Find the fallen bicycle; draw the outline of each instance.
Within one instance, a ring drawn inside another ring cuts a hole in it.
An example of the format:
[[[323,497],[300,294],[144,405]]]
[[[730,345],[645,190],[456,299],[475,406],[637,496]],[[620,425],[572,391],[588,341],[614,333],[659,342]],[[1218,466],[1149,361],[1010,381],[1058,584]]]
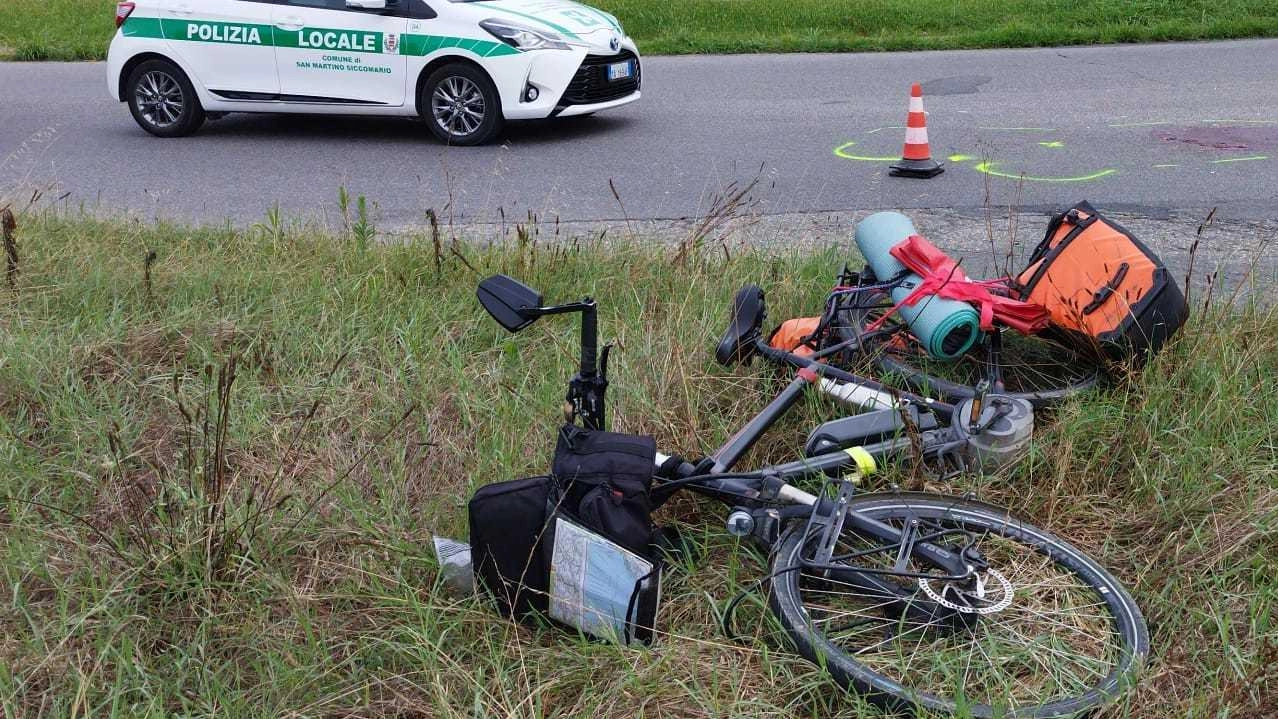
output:
[[[720,358],[738,362],[757,354],[798,368],[790,385],[721,447],[696,463],[658,453],[651,438],[605,432],[608,347],[598,356],[596,302],[590,300],[544,307],[541,294],[506,276],[494,276],[481,283],[478,296],[491,315],[511,332],[521,330],[542,316],[574,312],[583,314],[580,372],[571,380],[552,475],[483,486],[469,505],[475,574],[507,614],[519,618],[537,617],[624,642],[648,642],[654,637],[662,562],[649,514],[676,491],[688,490],[728,504],[727,532],[759,542],[770,554],[770,607],[799,651],[844,685],[891,707],[920,707],[981,717],[1069,717],[1115,700],[1133,683],[1149,651],[1146,623],[1130,595],[1100,564],[1066,542],[995,507],[964,497],[914,492],[865,493],[857,486],[884,462],[914,452],[948,466],[1007,462],[1023,450],[1032,427],[1033,407],[1028,398],[989,392],[964,399],[958,406],[865,381],[815,358],[777,349],[761,337],[766,314],[761,292],[734,303],[732,321],[720,345]],[[734,469],[738,460],[810,387],[869,411],[824,424],[813,432],[800,459],[747,471]]]

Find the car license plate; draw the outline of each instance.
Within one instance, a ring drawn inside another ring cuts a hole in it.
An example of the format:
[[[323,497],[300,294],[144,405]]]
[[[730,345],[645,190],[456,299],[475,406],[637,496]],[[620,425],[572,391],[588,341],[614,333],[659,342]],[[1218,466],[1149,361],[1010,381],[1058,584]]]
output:
[[[608,81],[615,81],[629,78],[633,75],[632,64],[629,60],[624,62],[609,64],[607,70]]]

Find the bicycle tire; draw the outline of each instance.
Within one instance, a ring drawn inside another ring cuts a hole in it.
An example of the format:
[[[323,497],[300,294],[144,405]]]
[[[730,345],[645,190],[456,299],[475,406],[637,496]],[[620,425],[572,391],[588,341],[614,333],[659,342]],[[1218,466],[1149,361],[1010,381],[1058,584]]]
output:
[[[1047,532],[1013,518],[1004,509],[957,497],[917,493],[864,494],[853,498],[848,511],[863,512],[882,521],[906,521],[915,517],[934,522],[956,522],[965,527],[984,529],[987,539],[992,532],[1017,544],[1081,579],[1099,601],[1086,609],[1103,606],[1109,610],[1106,619],[1121,642],[1112,671],[1077,696],[1043,697],[1039,702],[1000,707],[986,701],[960,705],[956,698],[906,685],[904,672],[898,677],[869,665],[879,656],[853,657],[815,625],[825,616],[803,605],[804,581],[815,587],[832,580],[803,570],[802,551],[819,532],[808,535],[805,522],[795,523],[776,543],[772,559],[770,606],[801,655],[822,667],[844,688],[862,693],[875,702],[894,710],[925,709],[976,717],[1033,717],[1037,719],[1076,716],[1113,701],[1133,682],[1149,652],[1148,630],[1140,611],[1125,588],[1112,575],[1084,553]],[[968,664],[961,679],[965,685],[977,647],[987,660],[999,645],[983,638],[968,648]],[[1002,612],[1024,602],[1026,606],[1006,616],[1013,618],[1034,615],[1031,585]],[[897,641],[918,629],[898,630]],[[809,595],[822,593],[849,594],[811,588]],[[947,660],[943,656],[936,661],[944,669]],[[1007,590],[1008,597],[1017,597],[1017,590]],[[848,630],[827,630],[831,635]],[[1011,663],[1009,671],[1023,666]],[[918,648],[909,660],[916,661]]]

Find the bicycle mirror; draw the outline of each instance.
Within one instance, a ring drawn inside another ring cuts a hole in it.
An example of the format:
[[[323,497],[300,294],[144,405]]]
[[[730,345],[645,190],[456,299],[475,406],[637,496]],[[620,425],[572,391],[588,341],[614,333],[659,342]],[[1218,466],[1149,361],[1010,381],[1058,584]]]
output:
[[[479,285],[477,291],[478,298],[485,309],[497,322],[510,332],[520,331],[535,321],[541,315],[536,310],[542,305],[542,295],[537,291],[508,276],[499,274],[483,280]]]

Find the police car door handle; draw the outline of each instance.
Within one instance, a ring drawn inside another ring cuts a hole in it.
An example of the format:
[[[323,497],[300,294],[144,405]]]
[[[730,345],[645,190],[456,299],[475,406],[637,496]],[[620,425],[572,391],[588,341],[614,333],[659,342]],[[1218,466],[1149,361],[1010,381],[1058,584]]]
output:
[[[287,30],[300,30],[304,25],[304,21],[302,17],[298,16],[287,16],[277,20],[275,24],[279,28]]]
[[[189,16],[194,12],[190,4],[183,3],[174,6],[172,12],[177,15]]]

